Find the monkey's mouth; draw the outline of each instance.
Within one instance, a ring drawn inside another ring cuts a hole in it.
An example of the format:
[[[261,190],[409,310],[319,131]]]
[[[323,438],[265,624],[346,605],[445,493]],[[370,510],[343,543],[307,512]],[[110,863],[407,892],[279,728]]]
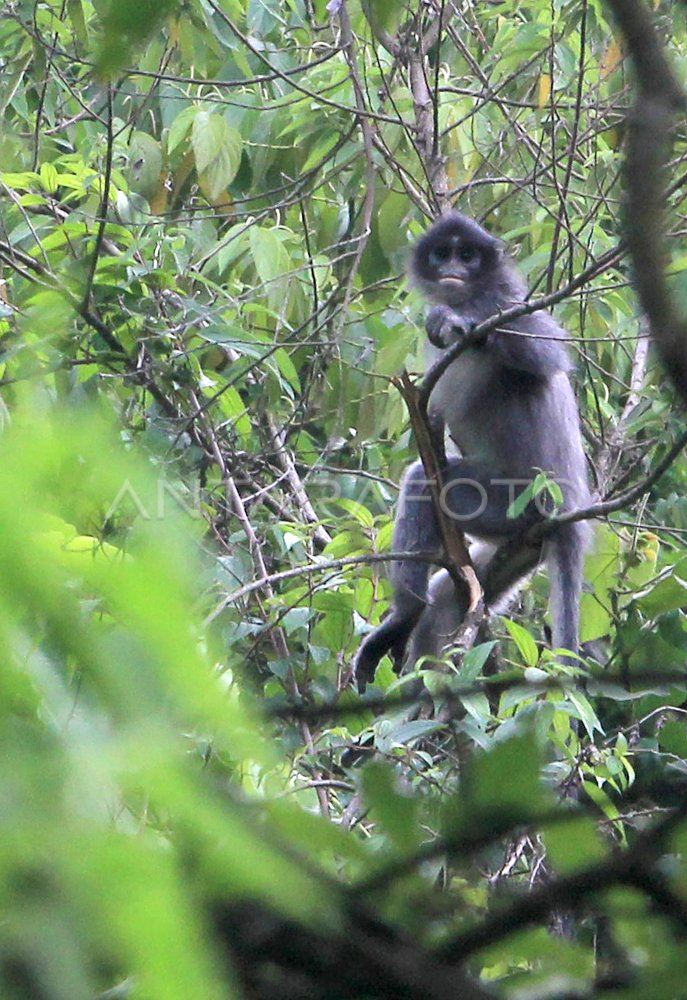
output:
[[[462,287],[465,283],[465,279],[459,276],[455,275],[445,275],[440,278],[440,284],[445,285],[458,287]]]

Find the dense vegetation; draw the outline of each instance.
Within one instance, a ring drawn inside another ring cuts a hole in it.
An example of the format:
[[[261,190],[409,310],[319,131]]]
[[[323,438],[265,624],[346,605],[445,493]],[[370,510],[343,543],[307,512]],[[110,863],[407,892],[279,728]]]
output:
[[[668,0],[624,0],[626,16],[651,16],[653,29],[624,37],[603,0],[388,3],[378,0],[7,0],[0,10],[0,612],[0,991],[7,1000],[286,998],[608,997],[667,1000],[684,995],[684,934],[687,929],[687,557],[682,363],[686,365],[685,129],[678,117],[664,142],[632,143],[632,130],[666,127],[687,67],[687,9]],[[554,311],[569,332],[594,491],[608,503],[597,518],[582,611],[586,659],[564,668],[545,646],[547,575],[537,574],[506,619],[494,619],[441,670],[424,669],[424,700],[385,662],[362,701],[351,686],[350,664],[361,637],[387,610],[386,563],[399,475],[417,452],[394,375],[424,371],[423,303],[403,278],[408,245],[448,203],[480,219],[506,241],[536,294],[557,293]],[[676,94],[655,69],[662,49],[674,66]],[[659,183],[667,192],[664,220],[651,200]]]

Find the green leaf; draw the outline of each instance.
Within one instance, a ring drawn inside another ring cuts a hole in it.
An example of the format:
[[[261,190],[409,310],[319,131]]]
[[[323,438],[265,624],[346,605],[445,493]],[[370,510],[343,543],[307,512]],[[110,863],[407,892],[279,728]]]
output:
[[[582,641],[590,641],[610,634],[612,627],[611,607],[622,560],[622,543],[617,531],[613,531],[608,525],[596,524],[594,528],[594,540],[593,545],[585,561],[585,587],[581,601],[581,619],[580,636]]]
[[[589,817],[579,816],[553,825],[545,830],[544,837],[548,859],[557,872],[569,874],[599,862],[608,854],[608,846],[600,835],[597,824]]]
[[[517,647],[524,661],[528,666],[532,667],[536,665],[539,659],[539,651],[536,643],[532,636],[522,625],[507,618],[502,619],[506,627]]]
[[[393,522],[389,520],[379,528],[377,534],[376,547],[379,552],[386,552],[392,549],[393,531],[394,527]]]
[[[255,226],[250,229],[250,246],[258,276],[263,283],[269,284],[284,275],[289,269],[289,259],[278,232],[274,229],[269,229]]]
[[[467,651],[464,656],[460,674],[461,679],[469,683],[475,681],[480,675],[492,651],[497,644],[495,640],[476,645]]]
[[[376,819],[389,836],[395,847],[403,853],[411,853],[417,850],[422,840],[422,835],[418,821],[418,806],[415,799],[398,791],[396,785],[396,776],[392,768],[385,765],[372,762],[363,770],[362,781],[364,797]]]
[[[597,807],[599,808],[608,819],[617,820],[620,815],[618,808],[609,797],[606,792],[593,781],[589,780],[585,780],[582,786],[584,790]]]
[[[687,726],[684,721],[671,720],[664,723],[658,734],[659,746],[667,752],[675,754],[683,759],[687,759]]]
[[[338,532],[324,550],[324,555],[328,558],[334,559],[341,558],[346,556],[359,555],[369,551],[369,547],[363,534],[357,530],[350,530],[346,529]]]
[[[86,46],[88,42],[88,32],[84,15],[82,0],[67,0],[67,10],[78,41],[81,46]]]
[[[99,75],[108,76],[122,67],[131,57],[133,51],[146,41],[160,25],[163,20],[179,8],[181,0],[159,0],[155,4],[138,0],[108,0],[101,16],[102,30],[96,62],[96,70]]]
[[[575,707],[579,716],[591,738],[595,731],[603,734],[603,729],[599,720],[587,696],[580,691],[573,689],[566,691],[566,695]]]
[[[42,184],[46,192],[53,194],[57,191],[59,181],[57,169],[52,163],[42,163],[39,173]]]
[[[204,191],[211,201],[216,201],[237,174],[240,165],[243,143],[239,132],[230,126],[221,115],[198,110],[193,120],[192,131],[192,146],[199,178]]]
[[[301,385],[298,373],[288,352],[282,348],[278,348],[274,355],[277,364],[280,372],[286,380],[291,388],[298,394],[301,390]]]
[[[305,174],[314,167],[324,161],[327,155],[336,145],[340,140],[340,134],[336,131],[321,137],[303,164],[300,169],[301,174]]]
[[[373,527],[374,521],[372,514],[365,506],[351,499],[343,498],[337,501],[338,505],[349,513],[362,527],[370,529]]]
[[[687,581],[678,575],[678,571],[686,568],[684,560],[679,566],[672,568],[671,575],[665,577],[661,580],[645,594],[638,598],[638,602],[644,614],[651,618],[687,607]]]
[[[150,200],[158,186],[162,170],[162,155],[159,143],[150,135],[140,132],[135,132],[132,137],[130,147],[128,176],[131,190]]]
[[[198,114],[203,114],[196,106],[190,106],[181,110],[176,116],[169,129],[167,144],[168,153],[172,153],[185,138],[191,129],[194,121]]]
[[[0,172],[0,182],[10,188],[18,190],[29,190],[38,184],[40,179],[40,175],[32,171],[28,171],[20,173],[4,172]]]
[[[471,762],[462,787],[463,804],[467,814],[486,817],[493,815],[500,816],[503,822],[523,821],[527,817],[535,814],[544,807],[545,797],[539,778],[540,752],[531,733],[519,734],[499,743],[487,752],[476,754]]]
[[[394,34],[393,26],[398,24],[400,17],[400,13],[393,4],[389,4],[386,0],[366,0],[362,5],[364,13],[375,32],[382,30]]]

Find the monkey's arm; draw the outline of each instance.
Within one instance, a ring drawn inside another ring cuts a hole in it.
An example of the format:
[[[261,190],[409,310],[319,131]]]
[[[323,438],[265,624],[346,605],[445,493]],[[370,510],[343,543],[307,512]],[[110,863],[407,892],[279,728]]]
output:
[[[403,611],[396,608],[392,609],[387,618],[364,639],[355,658],[353,673],[357,683],[359,693],[363,694],[368,683],[373,683],[376,670],[381,659],[388,652],[393,660],[395,672],[400,672],[403,662],[407,642],[422,612],[424,605],[417,605],[412,616],[405,616]]]
[[[497,329],[487,334],[483,342],[475,346],[491,353],[506,367],[544,378],[552,375],[558,371],[570,371],[571,364],[560,338],[566,334],[549,313],[539,312],[531,315],[525,315],[510,323],[507,329]],[[433,307],[427,317],[426,326],[428,338],[433,345],[443,349],[456,342],[482,321],[482,317],[470,312],[465,314],[444,304]]]

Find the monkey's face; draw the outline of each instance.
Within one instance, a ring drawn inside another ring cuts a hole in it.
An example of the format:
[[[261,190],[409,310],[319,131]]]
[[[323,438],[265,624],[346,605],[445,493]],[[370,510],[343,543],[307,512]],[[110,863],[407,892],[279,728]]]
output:
[[[481,287],[487,287],[491,284],[502,254],[502,244],[475,222],[457,213],[451,213],[437,222],[420,240],[415,248],[411,263],[411,276],[430,300],[453,307],[463,304],[479,294]]]
[[[434,244],[428,251],[426,271],[432,276],[433,283],[437,286],[433,294],[439,297],[449,305],[463,301],[474,284],[475,279],[483,265],[483,260],[479,248],[455,234]]]

